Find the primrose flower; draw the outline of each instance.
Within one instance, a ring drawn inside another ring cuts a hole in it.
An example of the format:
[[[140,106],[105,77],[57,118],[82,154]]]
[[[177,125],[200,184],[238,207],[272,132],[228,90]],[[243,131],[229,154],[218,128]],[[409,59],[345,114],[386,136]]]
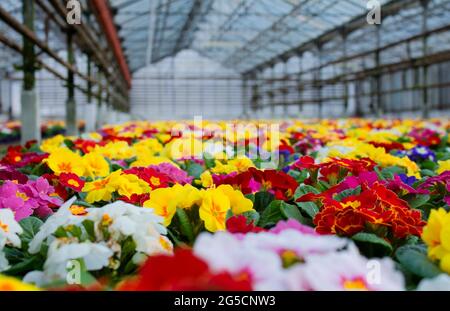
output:
[[[85,155],[84,155],[82,159],[84,164],[85,170],[85,176],[93,178],[99,177],[103,177],[107,176],[110,172],[110,168],[109,164],[105,159],[103,156],[96,152],[91,152]]]
[[[169,226],[176,211],[177,203],[177,193],[173,189],[169,188],[160,188],[152,191],[150,195],[150,199],[144,202],[143,206],[145,207],[154,209],[155,213],[160,216],[164,218],[164,224],[166,227]]]
[[[65,137],[62,135],[57,135],[53,137],[45,140],[44,140],[40,146],[40,148],[43,152],[52,153],[62,147],[64,143]]]
[[[60,206],[63,202],[59,197],[55,196],[55,191],[54,187],[50,185],[46,178],[41,177],[34,181],[28,181],[24,188],[26,195],[30,198],[34,199],[38,206],[35,208],[35,212],[38,216],[43,217],[47,216],[53,212],[51,208]]]
[[[441,209],[431,211],[427,224],[424,228],[422,235],[422,239],[428,245],[428,256],[433,260],[439,261],[441,269],[449,274],[450,274],[450,212],[445,211],[442,207]]]
[[[67,244],[66,241],[59,239],[55,239],[50,243],[47,255],[47,259],[44,264],[44,271],[33,271],[24,276],[24,282],[35,284],[38,286],[43,286],[56,281],[65,280],[67,273],[67,265],[70,260],[83,260],[87,271],[95,271],[99,270],[110,265],[110,258],[113,254],[113,251],[103,244],[99,243],[86,242],[80,243],[71,243]]]
[[[447,171],[450,171],[450,160],[445,160],[447,161],[438,161],[439,166],[437,170],[437,174],[441,174]]]
[[[85,171],[85,166],[81,156],[78,154],[66,148],[58,148],[53,151],[45,161],[48,165],[51,170],[58,176],[62,173],[72,173],[78,176],[83,176]]]
[[[189,176],[187,173],[171,163],[163,162],[157,165],[150,165],[149,168],[155,169],[155,170],[168,176],[177,183],[181,184],[182,185],[187,184],[191,184],[193,177]]]
[[[9,268],[8,260],[6,258],[3,249],[5,245],[11,245],[15,247],[21,247],[21,241],[19,236],[23,231],[21,227],[14,218],[14,215],[12,211],[8,209],[0,209],[0,271],[3,271]]]
[[[34,209],[38,207],[38,203],[34,198],[30,198],[25,190],[25,186],[16,184],[10,181],[6,181],[3,185],[0,186],[0,209],[10,209],[14,212],[15,218],[18,221],[22,219],[32,215],[34,211]]]
[[[218,189],[213,188],[209,189],[203,193],[202,202],[199,211],[200,218],[204,221],[205,227],[208,231],[213,232],[220,230],[225,230],[226,226],[226,216],[227,212],[230,208],[230,201],[228,197],[222,191]]]
[[[62,185],[71,189],[77,192],[81,192],[85,184],[85,181],[80,178],[76,175],[71,173],[61,173],[59,177],[59,181]]]
[[[86,202],[91,203],[102,201],[110,201],[112,198],[112,193],[117,190],[115,186],[110,181],[118,178],[122,173],[121,169],[112,173],[108,176],[106,178],[100,179],[85,183],[82,191],[87,193]]]

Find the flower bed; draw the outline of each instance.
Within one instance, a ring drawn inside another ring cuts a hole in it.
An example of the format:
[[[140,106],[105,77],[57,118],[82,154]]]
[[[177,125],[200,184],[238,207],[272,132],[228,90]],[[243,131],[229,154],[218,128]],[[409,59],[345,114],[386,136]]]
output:
[[[20,140],[21,123],[16,121],[7,122],[0,125],[0,144],[7,144],[14,143]],[[58,121],[46,121],[41,127],[41,133],[42,137],[46,138],[65,133],[65,126],[64,122]],[[83,131],[85,126],[84,122],[79,122],[79,130]]]
[[[450,289],[450,271],[450,122],[440,120],[423,121],[411,120],[353,120],[298,121],[235,123],[189,122],[138,122],[106,127],[98,132],[75,137],[55,136],[38,145],[30,143],[25,146],[10,147],[0,163],[0,280],[0,289],[175,290],[404,290]]]

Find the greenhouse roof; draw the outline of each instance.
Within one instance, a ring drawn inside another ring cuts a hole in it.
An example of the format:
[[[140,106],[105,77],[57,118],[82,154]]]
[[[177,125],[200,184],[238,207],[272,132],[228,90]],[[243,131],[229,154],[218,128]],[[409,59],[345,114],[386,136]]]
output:
[[[154,63],[166,57],[174,55],[183,49],[190,48],[227,66],[242,72],[313,39],[367,12],[366,1],[352,0],[331,1],[327,0],[153,0],[110,0],[111,6],[117,10],[115,21],[120,27],[120,32],[129,62],[130,66],[133,71],[150,63]],[[380,4],[385,4],[389,0],[381,0]]]

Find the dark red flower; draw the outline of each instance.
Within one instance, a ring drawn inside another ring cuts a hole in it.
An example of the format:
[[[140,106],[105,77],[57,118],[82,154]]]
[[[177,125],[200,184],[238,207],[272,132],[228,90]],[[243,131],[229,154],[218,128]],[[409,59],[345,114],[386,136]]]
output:
[[[149,257],[140,270],[139,274],[136,278],[127,280],[118,285],[118,289],[126,291],[159,291],[163,290],[170,291],[197,291],[214,290],[237,291],[248,291],[252,290],[250,279],[247,273],[237,276],[233,276],[227,272],[213,273],[206,262],[194,255],[191,249],[177,249],[173,256],[161,255]]]
[[[45,174],[41,176],[41,177],[45,178],[49,183],[50,185],[54,187],[56,194],[64,201],[66,201],[68,198],[68,192],[66,188],[60,183],[59,177],[54,174]]]
[[[175,183],[169,176],[156,170],[152,168],[137,167],[133,167],[124,171],[125,174],[132,174],[143,180],[148,183],[151,189],[164,188],[171,186],[169,185]]]
[[[149,200],[150,195],[147,193],[143,193],[145,194],[132,194],[131,197],[122,196],[117,199],[123,201],[125,201],[124,202],[139,206],[143,206],[143,203],[148,200]]]
[[[80,178],[76,175],[72,173],[61,173],[59,176],[59,180],[62,185],[71,189],[77,192],[81,192],[85,184],[85,181]]]
[[[246,217],[242,215],[237,215],[230,217],[226,222],[226,228],[228,232],[233,233],[240,233],[245,234],[251,232],[257,233],[262,231],[266,231],[263,228],[255,226],[253,221],[248,222]]]
[[[78,139],[74,141],[74,147],[78,150],[82,151],[85,154],[89,153],[94,149],[97,144],[96,142],[90,140]]]

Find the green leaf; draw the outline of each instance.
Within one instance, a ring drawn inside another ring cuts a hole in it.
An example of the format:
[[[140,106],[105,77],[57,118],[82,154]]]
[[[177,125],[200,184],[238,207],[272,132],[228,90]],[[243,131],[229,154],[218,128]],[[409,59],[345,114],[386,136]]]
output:
[[[442,273],[442,271],[427,257],[427,253],[426,248],[418,245],[406,245],[397,249],[396,253],[396,257],[402,266],[409,272],[424,278],[432,278]]]
[[[274,200],[276,201],[272,201],[262,213],[260,219],[259,223],[258,225],[262,227],[271,226],[269,225],[274,225],[279,221],[284,219],[284,216],[281,210],[281,205],[285,202],[278,200]]]
[[[348,189],[344,190],[341,192],[334,195],[333,198],[334,199],[338,201],[342,201],[344,198],[355,195],[359,195],[361,192],[361,186],[357,186],[356,188]]]
[[[300,185],[296,190],[294,194],[294,198],[297,199],[302,196],[309,193],[319,194],[320,192],[320,191],[313,187],[309,185]]]
[[[270,193],[265,191],[263,191],[255,193],[254,198],[254,208],[257,212],[262,213],[266,210],[269,205],[274,199],[274,195]]]
[[[180,208],[177,208],[176,213],[176,214],[180,223],[180,229],[183,234],[184,235],[188,238],[189,242],[193,243],[194,239],[195,239],[194,232],[193,228],[188,216],[184,210]]]
[[[94,242],[96,239],[95,233],[94,222],[90,220],[84,220],[82,223],[83,227],[84,227],[90,241]]]
[[[6,271],[2,272],[3,273],[12,276],[23,275],[30,271],[35,270],[39,270],[42,264],[43,264],[43,259],[38,256],[33,256],[24,259],[11,267]]]
[[[426,194],[416,194],[414,195],[409,195],[405,197],[406,201],[409,203],[410,207],[417,209],[418,208],[422,206],[428,202],[430,198],[430,196]]]
[[[64,142],[65,145],[70,149],[74,147],[74,145],[73,141],[69,140],[70,139],[65,139]]]
[[[260,218],[260,214],[254,210],[250,211],[248,211],[241,214],[241,215],[245,216],[248,220],[253,221],[253,224],[257,224],[258,223]]]
[[[434,162],[429,160],[425,160],[427,161],[423,161],[420,166],[421,166],[422,169],[426,169],[432,171],[433,171],[438,167],[437,163]]]
[[[357,242],[368,243],[372,244],[379,245],[385,248],[391,253],[393,249],[391,244],[387,241],[373,233],[360,232],[352,236],[352,239]]]
[[[43,223],[41,220],[35,217],[30,217],[23,219],[18,223],[22,226],[23,232],[20,237],[22,241],[28,244],[34,237],[36,235]]]
[[[192,162],[187,166],[187,170],[186,170],[189,176],[191,176],[197,179],[201,177],[200,176],[204,171],[204,167],[196,163]]]
[[[300,210],[306,214],[312,219],[314,219],[315,215],[319,212],[319,208],[317,206],[314,202],[296,202],[297,206],[299,206]]]
[[[282,202],[280,206],[280,209],[283,216],[288,219],[294,219],[298,221],[303,224],[307,224],[308,223],[304,217],[302,215],[299,210],[297,206],[288,204],[284,202]]]
[[[383,168],[381,171],[381,175],[386,179],[394,179],[394,176],[400,174],[405,173],[405,169],[401,167],[395,166],[389,166],[391,167]]]
[[[299,170],[291,170],[293,169],[289,170],[288,175],[289,175],[295,179],[298,183],[303,183],[304,181],[308,176],[308,171],[306,170],[297,171]]]

